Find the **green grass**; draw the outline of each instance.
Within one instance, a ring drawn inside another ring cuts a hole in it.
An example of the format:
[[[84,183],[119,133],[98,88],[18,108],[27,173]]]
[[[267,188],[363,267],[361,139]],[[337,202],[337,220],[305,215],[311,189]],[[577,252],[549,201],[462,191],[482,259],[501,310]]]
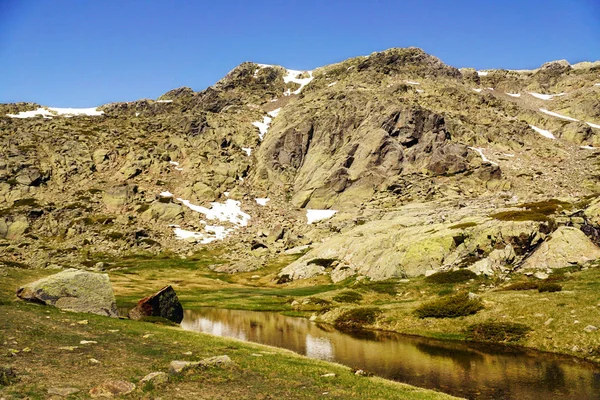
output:
[[[425,278],[425,281],[429,283],[439,284],[458,283],[466,282],[472,279],[478,278],[478,275],[473,272],[469,270],[463,269],[452,271],[437,272]]]
[[[415,314],[420,318],[454,318],[474,314],[484,308],[484,307],[480,299],[470,299],[468,293],[464,292],[451,296],[446,296],[436,300],[422,304],[415,309]]]
[[[356,303],[362,300],[363,296],[359,293],[354,291],[344,291],[334,296],[333,299],[334,301],[344,303]]]
[[[8,386],[0,388],[0,396],[10,398],[46,399],[49,387],[75,387],[81,391],[74,397],[87,397],[87,391],[108,379],[118,379],[138,383],[138,390],[125,398],[197,398],[199,389],[206,398],[242,398],[263,399],[267,392],[271,398],[285,398],[308,399],[319,398],[328,391],[327,398],[342,399],[355,398],[386,399],[390,398],[445,399],[450,396],[377,378],[357,377],[346,367],[300,356],[285,350],[187,331],[174,327],[62,311],[55,308],[14,300],[14,288],[49,272],[15,269],[8,269],[0,291],[0,298],[9,302],[2,306],[0,322],[0,353],[5,354],[8,347],[19,349],[30,348],[30,352],[19,351],[15,356],[4,359],[21,379]],[[172,378],[165,385],[140,387],[139,380],[152,371],[166,371],[171,360],[193,361],[224,354],[228,355],[236,364],[228,369],[211,368]],[[81,340],[94,340],[96,344],[81,345]],[[335,379],[321,377],[328,373],[336,373]],[[94,365],[88,361],[93,358],[100,362]],[[73,350],[61,350],[66,346],[74,346]],[[86,319],[87,324],[77,323]],[[263,354],[259,358],[252,354]]]
[[[467,330],[467,335],[468,339],[475,341],[500,343],[515,342],[524,338],[532,329],[526,325],[520,323],[506,322],[499,322],[491,321],[470,325]]]
[[[368,325],[373,325],[376,321],[377,317],[381,314],[382,310],[372,307],[366,308],[357,308],[346,310],[334,320],[334,325],[337,329],[344,330],[350,330],[350,331],[363,329]]]

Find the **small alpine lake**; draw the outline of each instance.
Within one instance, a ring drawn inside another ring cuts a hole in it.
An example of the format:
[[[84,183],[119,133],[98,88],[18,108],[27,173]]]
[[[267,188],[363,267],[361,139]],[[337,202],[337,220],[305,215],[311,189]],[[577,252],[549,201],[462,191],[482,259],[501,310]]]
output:
[[[439,340],[379,331],[341,332],[329,325],[315,323],[303,318],[289,317],[273,312],[261,312],[207,308],[186,311],[181,326],[185,329],[288,349],[308,357],[335,362],[366,371],[382,377],[416,386],[428,388],[471,399],[600,399],[600,366],[576,358],[515,347]]]

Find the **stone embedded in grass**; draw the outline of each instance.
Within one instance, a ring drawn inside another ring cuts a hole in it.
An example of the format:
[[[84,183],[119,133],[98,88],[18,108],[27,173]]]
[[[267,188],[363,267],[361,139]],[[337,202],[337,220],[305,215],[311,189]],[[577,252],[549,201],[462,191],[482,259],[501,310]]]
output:
[[[17,290],[17,296],[21,299],[53,306],[64,310],[89,313],[113,317],[118,317],[116,304],[111,284],[107,275],[73,269],[69,269],[26,285]]]
[[[169,373],[173,375],[177,375],[185,373],[187,371],[199,368],[220,368],[230,366],[235,364],[228,355],[222,355],[204,359],[200,361],[195,362],[185,361],[176,360],[171,362],[169,366]]]
[[[128,315],[130,319],[137,320],[152,316],[165,318],[176,323],[180,323],[183,319],[183,309],[173,288],[170,285],[163,288],[153,295],[144,298],[138,301],[136,307],[129,311]]]
[[[159,386],[168,382],[169,378],[168,374],[167,374],[163,372],[152,372],[147,375],[141,379],[139,383],[143,386],[148,384],[151,383],[154,387]]]
[[[584,329],[584,331],[589,333],[594,332],[598,330],[598,327],[597,327],[593,325],[587,325]]]
[[[128,394],[134,391],[136,387],[136,385],[130,382],[119,380],[109,380],[104,382],[100,385],[90,390],[89,393],[92,398],[111,398]]]
[[[80,392],[80,390],[76,388],[70,387],[64,387],[62,388],[50,388],[47,390],[47,394],[51,396],[56,395],[54,396],[67,397],[76,393]]]

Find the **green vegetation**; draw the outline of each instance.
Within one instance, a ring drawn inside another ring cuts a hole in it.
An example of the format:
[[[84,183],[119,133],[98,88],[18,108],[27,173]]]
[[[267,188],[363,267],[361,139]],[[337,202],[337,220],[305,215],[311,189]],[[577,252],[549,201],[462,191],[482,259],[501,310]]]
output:
[[[552,220],[546,215],[539,212],[534,211],[530,210],[513,210],[511,211],[504,211],[496,213],[491,215],[492,218],[503,221],[531,221],[548,222]]]
[[[337,329],[351,331],[364,329],[365,325],[370,325],[375,323],[377,318],[382,312],[379,308],[367,307],[369,308],[356,308],[345,311],[334,320],[334,325]]]
[[[445,297],[429,302],[425,303],[418,307],[414,312],[420,318],[454,318],[474,314],[484,308],[484,307],[480,299],[471,299],[467,292]]]
[[[530,290],[534,290],[538,289],[538,282],[532,281],[525,281],[523,282],[516,282],[509,285],[503,288],[503,290],[512,291]]]
[[[365,282],[361,281],[357,287],[363,290],[369,291],[381,294],[386,294],[392,296],[396,296],[398,292],[398,284],[393,280],[387,280],[385,281]]]
[[[555,213],[560,210],[565,209],[571,209],[573,204],[556,199],[551,199],[547,201],[545,201],[528,203],[520,204],[519,207],[522,207],[533,212],[539,213],[547,216]]]
[[[543,282],[538,285],[538,290],[540,293],[543,292],[555,292],[562,291],[562,286],[559,284],[552,282]]]
[[[477,226],[478,224],[474,222],[464,222],[466,223],[462,223],[450,226],[450,229],[464,229]]]
[[[433,274],[425,278],[426,282],[438,284],[457,283],[465,282],[478,277],[475,273],[469,270],[463,269],[459,269],[459,270],[439,272]]]
[[[356,303],[362,300],[363,296],[359,293],[354,291],[345,291],[340,293],[333,297],[333,300],[337,302],[346,303]]]
[[[447,395],[382,379],[355,376],[350,368],[304,357],[285,350],[183,330],[175,327],[104,317],[88,314],[66,313],[54,308],[12,300],[9,306],[4,307],[0,325],[0,340],[5,341],[9,338],[17,344],[19,351],[27,346],[32,351],[21,351],[6,359],[18,377],[14,378],[11,372],[0,370],[2,384],[9,382],[10,386],[1,386],[2,396],[8,398],[46,399],[49,387],[75,387],[80,391],[75,397],[87,398],[88,391],[108,379],[117,379],[137,383],[138,389],[126,398],[197,398],[199,386],[205,398],[237,398],[260,399],[267,393],[273,398],[318,398],[328,391],[333,399],[372,398],[451,399]],[[209,368],[174,377],[162,385],[139,385],[140,379],[151,372],[159,371],[166,372],[172,360],[195,361],[218,355],[228,355],[235,364],[229,368]],[[11,286],[18,280],[32,277],[24,274],[19,278],[11,274]],[[81,340],[92,340],[99,343],[80,345]],[[335,373],[335,379],[323,378],[327,373]],[[1,287],[0,296],[5,296],[6,288]],[[35,373],[29,373],[31,365],[35,365]],[[90,358],[100,362],[92,364]],[[25,322],[29,328],[23,330]],[[25,379],[17,380],[21,374]],[[77,323],[84,320],[86,324]]]
[[[145,316],[138,320],[141,322],[144,322],[161,325],[168,326],[178,326],[180,325],[168,319],[162,317],[156,316]]]
[[[520,323],[504,322],[486,322],[470,325],[467,330],[468,339],[475,341],[502,343],[519,341],[527,335],[532,329],[526,325]]]

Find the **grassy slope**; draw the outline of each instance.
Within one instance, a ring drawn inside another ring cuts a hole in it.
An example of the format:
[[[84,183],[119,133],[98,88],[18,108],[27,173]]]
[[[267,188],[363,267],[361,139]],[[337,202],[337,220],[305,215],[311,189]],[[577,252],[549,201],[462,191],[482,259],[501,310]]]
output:
[[[0,397],[41,399],[47,397],[47,389],[53,387],[75,387],[82,391],[71,398],[87,398],[89,389],[108,379],[119,379],[136,382],[151,371],[167,371],[169,362],[173,360],[197,360],[205,357],[226,354],[236,363],[235,367],[227,369],[210,369],[173,379],[167,385],[157,388],[139,388],[129,398],[183,398],[228,399],[232,398],[267,399],[359,398],[380,399],[443,399],[452,397],[377,378],[356,377],[347,367],[302,357],[288,351],[151,324],[61,311],[57,309],[14,300],[14,287],[54,272],[46,270],[28,270],[3,267],[0,292],[0,355],[2,362],[16,369],[21,379],[19,383],[0,389]],[[97,344],[80,345],[80,340],[94,340]],[[64,346],[79,346],[72,351],[58,349]],[[337,377],[322,377],[321,375],[334,372]],[[13,356],[8,356],[12,349],[21,351]],[[99,360],[98,364],[89,363],[92,358]],[[77,323],[87,319],[87,324]]]
[[[350,279],[334,285],[324,277],[278,285],[274,283],[277,271],[295,258],[287,256],[260,270],[249,273],[232,275],[214,273],[207,266],[218,262],[217,257],[204,252],[186,260],[172,259],[120,260],[113,263],[112,267],[121,268],[110,273],[120,305],[133,305],[135,301],[167,284],[173,284],[186,309],[207,306],[225,308],[284,312],[288,314],[309,316],[316,311],[321,321],[332,322],[342,309],[365,306],[377,306],[385,311],[371,328],[382,329],[417,335],[449,339],[465,339],[465,329],[472,324],[491,320],[523,323],[532,328],[532,332],[516,344],[542,350],[570,354],[600,362],[600,331],[586,332],[582,329],[588,325],[597,325],[600,314],[600,268],[562,270],[554,274],[564,291],[553,293],[539,293],[535,290],[521,291],[505,291],[491,278],[479,278],[465,283],[451,284],[432,284],[419,277],[408,282],[394,281],[375,283],[356,282]],[[448,319],[417,319],[412,312],[421,303],[458,291],[469,291],[480,295],[486,308],[473,316]],[[334,296],[349,288],[360,293],[364,297],[358,304],[341,303],[333,301]],[[312,304],[292,306],[292,300],[302,303],[311,298],[328,300],[332,304],[323,306]],[[516,274],[511,282],[535,279]]]

